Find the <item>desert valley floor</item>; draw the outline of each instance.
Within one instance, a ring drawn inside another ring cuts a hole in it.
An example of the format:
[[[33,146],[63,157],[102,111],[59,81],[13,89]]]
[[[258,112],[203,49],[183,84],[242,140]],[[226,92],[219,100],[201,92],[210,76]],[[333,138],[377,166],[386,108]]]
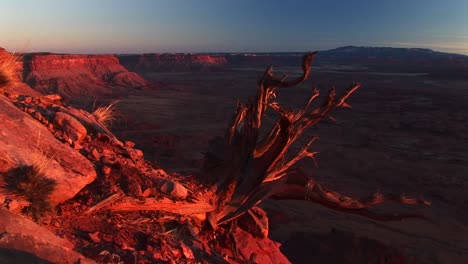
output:
[[[320,138],[312,147],[319,152],[317,168],[310,160],[302,162],[316,178],[325,185],[350,196],[361,196],[377,191],[399,193],[415,196],[421,195],[433,203],[430,207],[415,206],[407,207],[391,205],[381,206],[376,210],[390,212],[417,212],[432,218],[432,222],[409,218],[400,222],[377,222],[356,216],[337,213],[307,202],[289,202],[267,201],[262,205],[269,212],[271,237],[283,244],[283,250],[293,263],[319,263],[333,253],[339,263],[348,257],[363,258],[377,248],[363,246],[369,237],[404,252],[410,263],[468,263],[468,193],[468,128],[468,81],[434,79],[422,74],[370,74],[363,72],[332,72],[321,69],[312,73],[311,80],[297,88],[281,90],[278,96],[279,102],[292,107],[302,105],[314,86],[324,92],[334,84],[340,91],[354,81],[362,82],[362,88],[349,99],[354,108],[338,111],[333,115],[338,121],[321,123],[310,131],[310,135],[318,134]],[[262,69],[236,69],[223,71],[194,73],[190,72],[153,73],[143,76],[155,82],[155,88],[142,91],[133,91],[122,97],[100,100],[102,104],[119,98],[118,109],[123,117],[113,126],[119,137],[135,141],[140,149],[144,150],[146,158],[160,164],[164,169],[195,175],[210,141],[215,136],[221,136],[235,108],[236,98],[244,101],[255,94],[256,80]],[[330,241],[333,248],[317,247],[319,241]],[[285,73],[294,73],[294,68],[278,69]],[[271,112],[269,117],[272,121],[276,116]],[[85,100],[81,104],[92,104]]]

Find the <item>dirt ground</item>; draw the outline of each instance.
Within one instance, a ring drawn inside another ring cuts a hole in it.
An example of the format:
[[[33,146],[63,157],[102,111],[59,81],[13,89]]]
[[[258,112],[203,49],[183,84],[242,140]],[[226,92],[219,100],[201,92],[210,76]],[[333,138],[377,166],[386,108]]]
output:
[[[320,206],[305,202],[287,201],[265,201],[264,206],[270,214],[271,237],[283,244],[285,254],[295,254],[289,258],[299,263],[310,254],[320,254],[308,247],[315,245],[308,242],[322,237],[332,230],[343,230],[359,237],[375,239],[402,252],[410,263],[468,263],[468,192],[468,125],[468,81],[431,79],[423,75],[393,75],[344,72],[326,72],[322,68],[320,72],[313,72],[311,80],[297,88],[279,91],[279,102],[285,105],[300,106],[316,85],[324,93],[332,84],[341,90],[354,81],[362,82],[362,88],[349,99],[354,109],[345,109],[333,114],[338,123],[325,122],[310,130],[310,135],[318,134],[320,138],[313,146],[319,152],[317,169],[309,160],[302,163],[324,185],[350,196],[361,196],[377,191],[416,196],[421,195],[433,203],[430,207],[386,205],[374,209],[380,212],[419,212],[431,218],[432,222],[410,219],[399,222],[380,223],[360,217],[333,212]],[[118,108],[124,118],[114,127],[119,137],[135,141],[138,148],[143,150],[147,159],[153,160],[166,169],[189,174],[196,171],[211,138],[222,135],[235,108],[236,98],[244,101],[255,94],[256,78],[261,72],[254,69],[204,73],[161,73],[149,74],[144,77],[159,81],[160,89],[132,92],[120,102]],[[294,241],[304,248],[292,250],[288,245]],[[338,248],[333,252],[349,254]],[[297,242],[297,237],[303,240],[303,244]],[[271,113],[268,118],[276,117]]]

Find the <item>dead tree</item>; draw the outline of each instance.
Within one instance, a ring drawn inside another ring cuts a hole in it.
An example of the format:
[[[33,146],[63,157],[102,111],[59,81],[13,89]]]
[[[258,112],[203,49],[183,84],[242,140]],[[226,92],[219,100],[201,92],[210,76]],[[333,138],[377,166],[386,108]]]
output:
[[[280,78],[274,75],[272,66],[268,67],[258,83],[258,90],[255,98],[246,104],[239,104],[222,140],[216,142],[206,154],[203,174],[208,178],[216,180],[210,193],[212,198],[198,197],[193,201],[174,201],[166,199],[144,198],[139,199],[119,193],[114,194],[90,208],[86,213],[92,213],[103,210],[120,211],[164,211],[176,214],[187,215],[206,214],[206,218],[213,228],[237,218],[267,198],[308,200],[338,211],[360,215],[380,221],[398,220],[411,217],[425,218],[416,214],[379,214],[371,212],[368,208],[385,202],[394,202],[404,204],[431,204],[422,198],[416,199],[396,195],[376,193],[361,199],[350,198],[327,188],[314,180],[307,172],[296,166],[297,162],[305,157],[313,159],[317,153],[309,149],[317,137],[312,137],[305,146],[289,158],[293,143],[309,129],[324,119],[335,120],[329,113],[338,108],[352,108],[346,101],[361,85],[354,82],[341,96],[337,96],[334,88],[330,90],[321,104],[315,104],[320,95],[318,90],[314,89],[312,94],[306,101],[301,110],[295,111],[284,108],[275,100],[277,89],[293,87],[305,81],[310,76],[311,64],[316,53],[309,53],[304,56],[302,64],[303,74],[296,79],[288,81],[286,77]],[[270,108],[280,114],[279,118],[264,137],[260,133],[265,112]],[[155,178],[153,184],[156,190],[160,180]]]
[[[289,151],[292,145],[305,131],[324,119],[335,120],[329,113],[338,108],[352,108],[346,101],[360,86],[360,83],[353,83],[342,95],[337,96],[334,88],[330,89],[323,103],[316,107],[312,106],[319,97],[319,91],[315,89],[301,110],[295,111],[284,108],[276,101],[276,93],[278,89],[289,88],[300,84],[310,76],[311,64],[317,52],[305,54],[302,64],[303,73],[300,77],[288,81],[286,77],[280,78],[274,75],[272,66],[268,67],[258,83],[258,90],[255,98],[246,104],[238,103],[237,109],[222,141],[213,145],[205,160],[205,173],[216,179],[214,190],[215,195],[212,202],[217,210],[208,213],[207,218],[213,228],[236,218],[267,198],[309,200],[335,210],[361,215],[381,221],[394,220],[410,217],[423,217],[415,214],[393,214],[385,215],[373,213],[368,210],[369,207],[386,202],[393,202],[405,204],[431,204],[422,198],[418,199],[408,198],[404,196],[387,195],[376,193],[362,199],[353,199],[328,189],[317,182],[304,171],[295,166],[298,161],[304,158],[314,159],[316,153],[308,149],[318,137],[312,137],[304,147],[291,158],[287,159]],[[265,136],[260,138],[260,131],[265,112],[269,108],[278,112],[280,116]]]

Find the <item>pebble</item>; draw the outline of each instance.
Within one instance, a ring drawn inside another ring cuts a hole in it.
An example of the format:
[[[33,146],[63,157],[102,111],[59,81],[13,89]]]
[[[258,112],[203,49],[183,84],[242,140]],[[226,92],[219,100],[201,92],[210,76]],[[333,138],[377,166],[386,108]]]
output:
[[[90,233],[88,234],[91,240],[95,243],[99,243],[101,240],[98,235],[99,235],[99,232],[94,232],[96,233]]]

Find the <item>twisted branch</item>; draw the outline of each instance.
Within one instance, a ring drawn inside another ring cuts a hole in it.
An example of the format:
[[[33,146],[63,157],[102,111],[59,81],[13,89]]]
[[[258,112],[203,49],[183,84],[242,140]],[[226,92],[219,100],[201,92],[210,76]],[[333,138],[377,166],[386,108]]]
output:
[[[403,196],[385,195],[377,193],[362,199],[354,199],[326,188],[295,167],[296,163],[300,160],[308,157],[315,161],[316,152],[308,150],[317,137],[313,137],[303,148],[287,161],[285,158],[294,142],[308,129],[315,125],[324,118],[335,120],[329,113],[338,108],[352,108],[346,101],[360,87],[360,83],[353,83],[341,96],[337,96],[335,88],[329,90],[323,103],[314,109],[313,104],[319,97],[321,93],[315,88],[301,110],[295,111],[282,107],[275,99],[277,89],[295,86],[303,82],[310,76],[311,64],[316,52],[306,54],[303,58],[302,66],[303,72],[301,76],[290,81],[285,77],[279,78],[274,75],[272,66],[268,67],[259,81],[256,97],[246,105],[238,104],[237,110],[225,136],[223,150],[215,160],[222,160],[220,167],[210,173],[215,173],[218,179],[214,200],[217,210],[209,213],[208,219],[214,228],[219,224],[225,223],[238,217],[263,200],[270,197],[277,199],[301,199],[321,204],[332,209],[349,213],[357,214],[380,221],[395,220],[411,217],[424,217],[414,214],[378,214],[371,212],[367,208],[386,202],[394,202],[404,204],[415,204],[430,205],[423,199],[414,199]],[[264,113],[269,107],[281,115],[264,138],[258,139]]]

